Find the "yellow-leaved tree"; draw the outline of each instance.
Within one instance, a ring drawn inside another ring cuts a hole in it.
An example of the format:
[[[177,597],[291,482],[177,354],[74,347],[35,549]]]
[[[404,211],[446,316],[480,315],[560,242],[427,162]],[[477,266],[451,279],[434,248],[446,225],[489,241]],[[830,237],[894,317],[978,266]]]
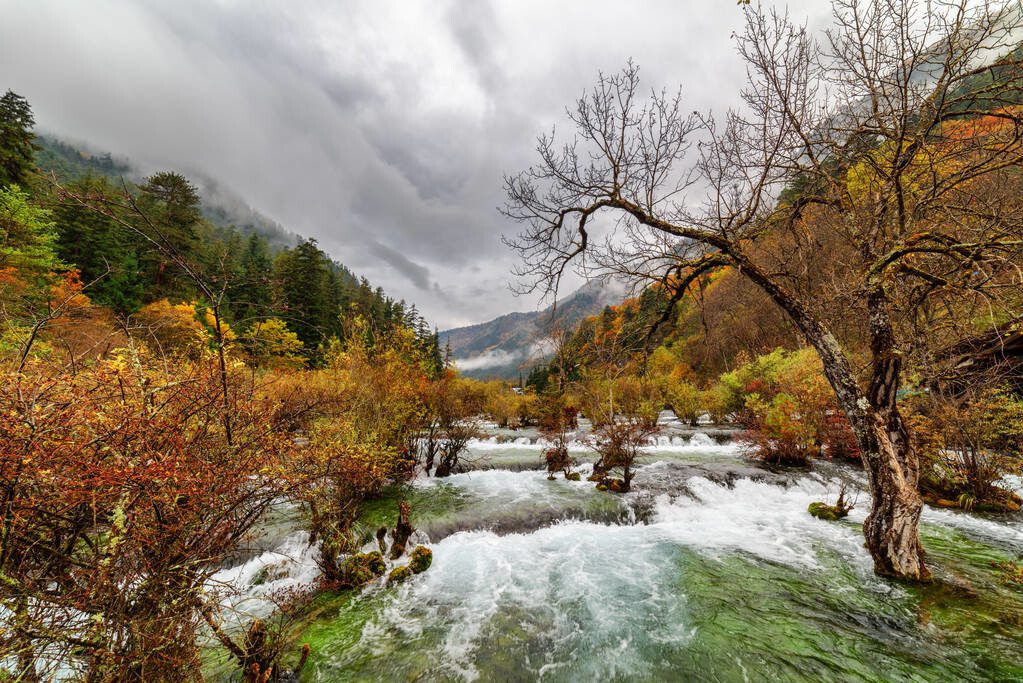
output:
[[[278,369],[293,369],[303,366],[306,360],[302,355],[303,344],[296,334],[288,328],[286,322],[277,317],[258,321],[249,329],[245,341],[252,361],[257,365]]]

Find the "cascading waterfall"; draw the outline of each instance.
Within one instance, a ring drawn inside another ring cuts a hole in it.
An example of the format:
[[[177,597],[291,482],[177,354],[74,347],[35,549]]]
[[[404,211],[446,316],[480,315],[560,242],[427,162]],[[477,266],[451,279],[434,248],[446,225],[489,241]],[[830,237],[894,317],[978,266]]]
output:
[[[494,437],[471,443],[474,455],[493,456],[510,467],[468,472],[439,480],[422,478],[405,493],[423,540],[433,540],[434,563],[429,571],[391,589],[378,581],[353,594],[339,596],[300,637],[314,647],[308,677],[313,680],[377,679],[498,680],[525,676],[544,680],[705,678],[725,680],[773,680],[797,677],[880,679],[1012,678],[1023,675],[1023,628],[1017,616],[1023,605],[1020,593],[998,583],[989,564],[1023,553],[1023,519],[1020,515],[982,516],[927,508],[921,530],[939,583],[929,588],[897,584],[875,576],[859,527],[869,505],[861,473],[839,466],[822,466],[813,472],[773,473],[751,467],[738,446],[699,432],[662,435],[649,445],[631,494],[598,493],[588,481],[549,480],[535,466],[545,443],[534,434]],[[221,573],[219,579],[245,588],[247,599],[256,602],[266,591],[315,580],[314,553],[298,531],[284,537],[278,548]],[[823,522],[806,513],[810,502],[834,499],[844,485],[856,507],[842,522]],[[374,526],[393,512],[394,499],[385,499],[366,513]],[[589,460],[582,432],[572,446],[580,460]]]

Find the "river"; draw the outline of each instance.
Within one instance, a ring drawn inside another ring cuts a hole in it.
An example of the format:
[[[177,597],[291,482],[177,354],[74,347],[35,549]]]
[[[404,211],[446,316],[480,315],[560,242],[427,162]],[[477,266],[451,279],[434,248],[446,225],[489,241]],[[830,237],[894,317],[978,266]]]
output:
[[[422,478],[366,507],[366,529],[391,520],[399,493],[411,503],[418,540],[434,549],[433,567],[405,583],[387,589],[380,580],[351,595],[321,595],[299,641],[311,643],[313,653],[302,680],[548,680],[892,680],[1023,679],[1023,591],[1001,584],[991,564],[1023,555],[1023,515],[990,516],[926,508],[920,530],[937,582],[922,588],[876,577],[859,528],[867,510],[863,474],[847,466],[819,462],[812,471],[770,471],[756,466],[725,431],[685,428],[664,415],[665,432],[647,451],[628,495],[596,491],[592,482],[548,481],[539,469],[543,446],[534,432],[496,430],[471,446],[479,469],[440,480]],[[258,614],[265,592],[316,581],[315,561],[293,513],[284,512],[268,533],[265,551],[218,576],[246,592],[238,608]],[[828,523],[809,516],[807,506],[813,501],[833,502],[843,482],[854,492],[856,507],[845,521]],[[592,455],[579,443],[573,450],[584,473]]]

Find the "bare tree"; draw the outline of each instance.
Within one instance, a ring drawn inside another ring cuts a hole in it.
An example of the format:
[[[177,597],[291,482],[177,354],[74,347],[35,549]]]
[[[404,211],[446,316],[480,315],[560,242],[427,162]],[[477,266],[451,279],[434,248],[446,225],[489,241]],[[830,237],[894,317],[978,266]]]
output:
[[[538,164],[506,180],[506,215],[527,226],[511,243],[524,257],[520,273],[535,288],[554,294],[567,267],[664,284],[676,302],[701,275],[728,266],[749,279],[783,310],[818,353],[838,401],[852,425],[871,486],[872,509],[862,528],[878,573],[916,579],[929,578],[917,530],[922,503],[917,491],[918,463],[907,426],[895,402],[908,358],[924,364],[929,343],[954,339],[968,326],[991,326],[1019,316],[1020,254],[1023,243],[1018,170],[1023,160],[1023,115],[1015,105],[1023,93],[1023,66],[1012,42],[1023,24],[1018,7],[966,2],[833,0],[833,25],[819,40],[787,17],[756,6],[744,6],[746,24],[735,40],[748,72],[741,111],[729,111],[722,121],[683,111],[680,95],[655,92],[641,99],[637,68],[630,63],[620,74],[603,76],[569,113],[578,134],[565,145],[541,136]],[[813,264],[823,241],[836,268],[827,286],[814,279]],[[603,240],[591,236],[594,224],[607,232]],[[860,349],[869,360],[861,369],[856,364]],[[685,200],[705,191],[704,201]]]

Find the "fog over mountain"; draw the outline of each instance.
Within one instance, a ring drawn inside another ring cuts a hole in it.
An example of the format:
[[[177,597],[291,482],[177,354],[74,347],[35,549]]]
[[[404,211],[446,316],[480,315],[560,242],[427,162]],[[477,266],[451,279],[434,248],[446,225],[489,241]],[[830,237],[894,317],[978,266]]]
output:
[[[515,3],[457,0],[428,3],[299,0],[290,3],[215,1],[42,0],[5,3],[0,30],[0,88],[11,88],[31,101],[40,130],[83,141],[154,168],[169,168],[210,176],[291,232],[316,237],[325,251],[411,302],[443,328],[485,320],[510,310],[536,310],[536,298],[515,299],[508,286],[516,256],[501,244],[500,235],[517,230],[494,210],[502,202],[501,173],[517,171],[531,161],[535,135],[563,122],[564,107],[594,81],[598,69],[616,70],[631,56],[641,65],[646,85],[657,88],[684,85],[687,107],[703,110],[731,103],[744,71],[728,38],[742,20],[736,4],[654,1],[631,7],[611,2]],[[827,6],[808,0],[796,0],[789,8],[815,25],[826,17]]]
[[[486,322],[440,332],[440,342],[449,348],[457,366],[467,377],[515,379],[521,371],[549,359],[553,350],[549,337],[551,329],[558,327],[571,331],[585,318],[598,313],[606,307],[619,304],[629,293],[628,288],[618,282],[594,280],[586,283],[575,291],[563,295],[556,306],[550,306],[540,311],[508,313]]]

